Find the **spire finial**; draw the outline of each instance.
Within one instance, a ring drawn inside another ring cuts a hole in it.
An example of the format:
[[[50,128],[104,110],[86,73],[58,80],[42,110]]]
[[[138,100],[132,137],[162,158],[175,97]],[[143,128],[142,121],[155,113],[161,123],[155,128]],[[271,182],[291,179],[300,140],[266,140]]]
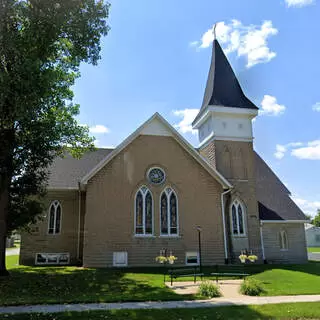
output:
[[[213,29],[213,40],[216,40],[216,31],[217,23],[215,23]]]

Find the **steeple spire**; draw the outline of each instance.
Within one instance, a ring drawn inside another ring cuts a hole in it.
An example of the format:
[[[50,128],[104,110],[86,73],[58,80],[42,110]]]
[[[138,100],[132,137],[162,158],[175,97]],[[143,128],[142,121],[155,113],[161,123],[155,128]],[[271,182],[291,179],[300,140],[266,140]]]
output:
[[[215,30],[217,25],[215,25],[213,31],[214,38],[212,50],[212,56],[211,63],[206,86],[202,105],[200,110],[193,123],[194,124],[200,119],[202,115],[206,110],[208,106],[230,107],[252,109],[258,109],[256,105],[251,102],[244,94],[231,66],[228,61],[219,43],[216,39],[216,35]]]

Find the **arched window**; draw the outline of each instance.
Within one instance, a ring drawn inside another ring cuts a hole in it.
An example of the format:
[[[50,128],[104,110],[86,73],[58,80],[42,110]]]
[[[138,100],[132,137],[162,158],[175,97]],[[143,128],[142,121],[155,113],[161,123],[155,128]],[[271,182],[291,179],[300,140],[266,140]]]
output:
[[[288,245],[287,234],[285,230],[281,230],[279,236],[280,246],[280,250],[288,250]]]
[[[236,200],[232,203],[231,208],[231,230],[233,235],[237,236],[241,236],[245,235],[245,214],[244,207],[239,200]]]
[[[178,203],[177,196],[175,192],[172,188],[167,187],[162,193],[160,199],[160,235],[169,235],[178,236]]]
[[[142,186],[136,194],[135,199],[135,235],[153,235],[153,202],[152,195],[150,191],[146,186]]]
[[[60,202],[58,200],[54,200],[51,204],[49,210],[49,219],[48,232],[50,234],[58,234],[60,233],[61,225],[61,217],[62,211]]]

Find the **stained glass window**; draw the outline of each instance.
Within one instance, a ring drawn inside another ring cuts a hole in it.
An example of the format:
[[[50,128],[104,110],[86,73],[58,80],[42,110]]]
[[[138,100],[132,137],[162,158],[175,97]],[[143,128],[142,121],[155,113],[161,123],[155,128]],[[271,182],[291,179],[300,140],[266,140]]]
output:
[[[143,226],[143,197],[141,191],[139,191],[136,197],[136,234],[142,234],[144,233]]]
[[[163,183],[165,179],[165,174],[163,169],[159,168],[151,168],[148,172],[148,178],[150,182],[157,185]]]
[[[173,189],[171,188],[166,188],[163,192],[160,199],[161,217],[161,235],[178,235],[178,214],[177,197]]]
[[[153,204],[152,195],[150,191],[146,186],[142,186],[139,190],[136,195],[135,202],[135,234],[140,235],[153,235]]]
[[[243,205],[237,200],[236,200],[232,203],[231,210],[231,221],[232,231],[233,235],[245,235],[245,214]]]
[[[51,234],[56,234],[60,233],[61,223],[61,203],[60,205],[59,201],[56,200],[51,203],[49,211],[49,218],[48,233]]]
[[[168,205],[167,196],[165,192],[163,192],[161,198],[161,234],[168,234]]]

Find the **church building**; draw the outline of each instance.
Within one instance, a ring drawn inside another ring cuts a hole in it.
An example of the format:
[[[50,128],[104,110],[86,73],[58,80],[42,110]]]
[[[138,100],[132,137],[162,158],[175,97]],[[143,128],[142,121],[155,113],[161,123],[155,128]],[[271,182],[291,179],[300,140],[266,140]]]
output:
[[[22,234],[20,263],[28,265],[75,264],[87,267],[122,267],[157,266],[156,258],[163,249],[177,257],[176,265],[198,265],[201,259],[202,265],[207,265],[239,263],[239,254],[245,250],[258,256],[258,263],[306,263],[307,257],[304,224],[307,218],[290,197],[290,192],[253,148],[252,120],[258,115],[258,108],[245,95],[218,41],[214,39],[211,64],[201,109],[191,125],[198,131],[200,144],[196,149],[186,141],[160,114],[156,113],[114,149],[100,149],[84,154],[81,159],[74,159],[68,154],[63,158],[57,158],[51,166],[44,218],[31,228],[33,232]],[[201,241],[201,257],[199,253],[199,232]]]

